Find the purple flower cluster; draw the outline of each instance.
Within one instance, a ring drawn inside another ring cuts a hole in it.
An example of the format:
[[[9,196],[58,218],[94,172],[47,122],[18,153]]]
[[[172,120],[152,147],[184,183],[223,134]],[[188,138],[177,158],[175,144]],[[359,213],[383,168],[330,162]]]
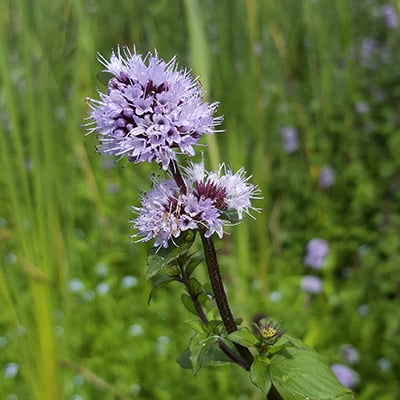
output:
[[[191,164],[185,170],[185,177],[186,193],[183,192],[174,179],[156,181],[150,191],[144,194],[140,209],[134,206],[132,210],[138,214],[137,218],[132,220],[132,227],[138,230],[136,235],[141,237],[138,241],[148,241],[155,238],[154,247],[168,247],[169,241],[179,237],[185,230],[205,230],[205,236],[209,237],[215,233],[221,238],[223,234],[223,226],[230,220],[224,216],[226,212],[235,212],[238,221],[242,219],[243,214],[255,209],[251,204],[251,199],[255,197],[259,191],[257,187],[248,183],[249,178],[245,176],[245,172],[243,168],[234,174],[222,164],[217,171],[207,172],[204,168],[203,163]]]
[[[97,132],[100,144],[98,148],[99,153],[121,156],[127,155],[129,161],[134,163],[154,161],[167,169],[171,161],[176,159],[176,152],[191,156],[195,155],[193,147],[204,133],[211,134],[215,132],[215,127],[222,122],[222,117],[213,117],[218,104],[203,102],[204,93],[197,79],[193,78],[187,70],[178,70],[174,57],[168,63],[151,53],[144,57],[125,47],[122,52],[120,48],[111,54],[110,61],[99,55],[99,60],[105,67],[104,72],[110,74],[106,93],[99,92],[100,100],[87,98],[90,109],[88,122],[85,126],[89,133]]]

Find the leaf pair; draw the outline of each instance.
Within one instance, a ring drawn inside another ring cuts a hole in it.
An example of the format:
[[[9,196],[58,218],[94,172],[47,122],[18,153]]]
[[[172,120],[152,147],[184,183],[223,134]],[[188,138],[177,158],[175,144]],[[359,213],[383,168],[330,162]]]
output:
[[[338,381],[330,369],[319,355],[314,351],[308,348],[286,347],[271,357],[267,353],[256,357],[251,367],[250,376],[253,383],[266,395],[267,395],[273,385],[283,400],[297,400],[301,399],[316,400],[349,400],[354,398],[351,391],[342,386]]]

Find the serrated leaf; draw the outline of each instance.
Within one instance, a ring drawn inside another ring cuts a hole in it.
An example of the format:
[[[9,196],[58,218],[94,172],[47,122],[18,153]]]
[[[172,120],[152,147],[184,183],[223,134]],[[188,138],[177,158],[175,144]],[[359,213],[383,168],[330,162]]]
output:
[[[186,235],[174,241],[176,245],[169,244],[171,245],[167,248],[155,249],[151,249],[148,255],[146,263],[146,279],[150,279],[162,270],[166,266],[173,263],[175,261],[189,249],[193,243],[194,237]]]
[[[243,346],[247,347],[251,346],[255,346],[259,344],[260,340],[251,332],[249,328],[245,327],[231,333],[226,337],[230,340]]]
[[[270,390],[272,383],[269,369],[270,361],[264,354],[255,358],[251,366],[250,371],[250,378],[253,383],[266,395]]]
[[[322,358],[313,350],[305,348],[288,347],[283,350],[272,357],[270,367],[272,382],[275,387],[284,400],[296,400],[300,399],[317,400],[348,400],[353,399],[352,392],[340,384],[328,366],[324,362]]]

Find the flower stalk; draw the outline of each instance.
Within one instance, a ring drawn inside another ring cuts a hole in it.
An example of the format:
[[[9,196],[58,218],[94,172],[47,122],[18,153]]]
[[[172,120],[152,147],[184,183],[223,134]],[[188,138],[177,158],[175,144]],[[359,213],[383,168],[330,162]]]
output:
[[[200,234],[203,246],[210,281],[217,307],[224,325],[228,333],[236,332],[237,328],[233,315],[230,309],[226,294],[224,289],[217,258],[214,243],[211,237],[206,237],[205,232],[201,230]],[[247,369],[250,369],[250,366],[253,360],[253,357],[249,350],[245,347],[235,343],[235,346],[242,357],[243,357],[247,364]]]
[[[187,193],[187,189],[185,181],[181,173],[178,165],[176,161],[172,160],[169,167],[170,169],[171,174],[182,194],[184,195]]]

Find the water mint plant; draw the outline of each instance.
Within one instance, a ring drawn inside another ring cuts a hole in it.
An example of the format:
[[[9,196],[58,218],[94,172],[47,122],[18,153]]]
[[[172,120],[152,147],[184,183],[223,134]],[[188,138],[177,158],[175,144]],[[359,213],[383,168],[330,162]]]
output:
[[[244,214],[252,215],[260,210],[253,205],[253,201],[260,198],[261,192],[242,168],[235,172],[223,162],[216,171],[208,171],[203,162],[188,162],[186,158],[196,156],[195,147],[202,135],[215,133],[223,118],[214,116],[218,104],[204,101],[204,93],[197,78],[193,78],[189,71],[178,69],[175,58],[167,62],[157,56],[157,52],[143,56],[127,48],[118,48],[108,60],[99,55],[104,71],[109,74],[106,93],[99,92],[100,100],[88,99],[89,115],[86,127],[89,133],[96,132],[100,143],[97,149],[100,153],[122,157],[127,156],[130,163],[150,162],[160,169],[162,175],[151,178],[151,189],[141,195],[141,204],[132,206],[133,217],[131,223],[135,242],[152,241],[153,246],[147,257],[146,276],[152,283],[151,298],[155,292],[166,285],[176,282],[183,286],[182,303],[197,318],[188,322],[194,333],[186,350],[176,361],[184,368],[191,368],[195,374],[203,367],[233,363],[249,372],[251,381],[269,400],[316,399],[352,399],[352,393],[341,385],[319,355],[307,347],[299,340],[288,335],[281,326],[270,318],[247,324],[240,318],[234,317],[223,283],[214,240],[223,238],[227,228],[242,221]],[[327,242],[315,238],[308,248],[310,260],[305,259],[305,264],[313,268],[322,268],[328,251]],[[209,282],[203,283],[196,277],[196,270],[203,262],[206,266]]]

